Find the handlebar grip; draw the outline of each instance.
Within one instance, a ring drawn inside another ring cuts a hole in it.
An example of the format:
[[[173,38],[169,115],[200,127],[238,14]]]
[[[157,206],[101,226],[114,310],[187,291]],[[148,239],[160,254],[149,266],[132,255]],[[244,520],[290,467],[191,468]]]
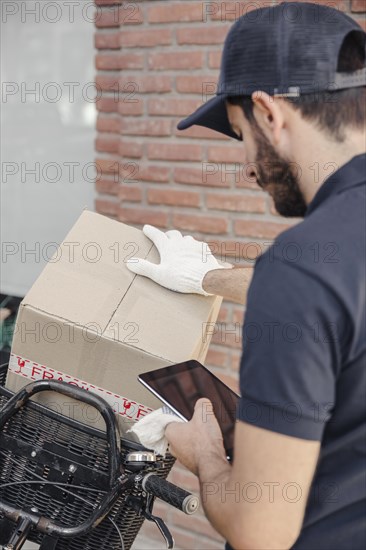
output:
[[[199,505],[199,501],[198,497],[173,484],[158,476],[152,473],[150,473],[143,478],[142,483],[142,488],[147,492],[152,493],[152,494],[189,515],[195,513]]]

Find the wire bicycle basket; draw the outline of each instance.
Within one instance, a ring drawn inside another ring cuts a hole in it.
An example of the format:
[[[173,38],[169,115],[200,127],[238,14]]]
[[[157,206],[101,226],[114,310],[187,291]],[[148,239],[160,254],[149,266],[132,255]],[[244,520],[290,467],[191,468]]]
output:
[[[165,480],[176,460],[169,454],[164,458],[136,443],[120,438],[117,431],[113,411],[102,398],[62,382],[50,381],[33,382],[15,395],[4,387],[7,365],[1,365],[0,370],[0,458],[0,545],[9,550],[21,548],[26,540],[39,544],[41,550],[129,550],[133,543],[145,519],[155,522],[164,537],[169,548],[173,547],[174,541],[163,520],[153,515],[153,504],[156,496],[189,514],[194,513],[198,506],[198,498]],[[56,391],[84,401],[97,408],[106,422],[107,433],[85,425],[29,400],[38,391]]]

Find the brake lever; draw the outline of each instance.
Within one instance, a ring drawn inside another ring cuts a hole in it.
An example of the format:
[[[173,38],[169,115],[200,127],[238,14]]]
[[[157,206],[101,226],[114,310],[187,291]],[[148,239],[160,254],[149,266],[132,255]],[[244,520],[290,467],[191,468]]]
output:
[[[159,529],[166,542],[167,548],[170,549],[174,548],[174,540],[167,526],[163,520],[163,519],[159,517],[154,515],[147,509],[146,509],[142,511],[142,515],[149,521],[151,521],[155,523]]]
[[[126,499],[126,503],[140,515],[141,515],[146,519],[155,523],[162,535],[166,543],[168,549],[174,549],[174,540],[168,528],[163,519],[159,517],[152,514],[152,510],[154,501],[154,497],[148,493],[146,496],[145,507],[143,507],[141,500],[137,497],[129,495]]]

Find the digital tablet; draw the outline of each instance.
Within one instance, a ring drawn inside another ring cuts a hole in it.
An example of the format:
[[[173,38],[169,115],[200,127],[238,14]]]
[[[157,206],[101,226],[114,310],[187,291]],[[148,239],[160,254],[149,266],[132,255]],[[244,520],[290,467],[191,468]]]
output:
[[[239,396],[228,387],[199,362],[194,360],[184,362],[141,374],[138,376],[138,380],[182,419],[188,421],[192,418],[196,401],[200,398],[207,398],[213,403],[213,410],[222,431],[224,444],[228,460],[233,460],[234,430]],[[207,410],[207,417],[212,414],[212,410]]]

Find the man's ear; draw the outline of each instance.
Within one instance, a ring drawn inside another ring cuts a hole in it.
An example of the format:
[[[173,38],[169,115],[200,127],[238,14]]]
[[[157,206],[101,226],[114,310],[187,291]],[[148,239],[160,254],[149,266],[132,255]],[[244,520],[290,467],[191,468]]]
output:
[[[275,144],[279,144],[281,136],[281,131],[284,126],[284,116],[277,99],[269,95],[263,91],[255,91],[251,97],[254,104],[254,115],[258,123],[267,136]]]

